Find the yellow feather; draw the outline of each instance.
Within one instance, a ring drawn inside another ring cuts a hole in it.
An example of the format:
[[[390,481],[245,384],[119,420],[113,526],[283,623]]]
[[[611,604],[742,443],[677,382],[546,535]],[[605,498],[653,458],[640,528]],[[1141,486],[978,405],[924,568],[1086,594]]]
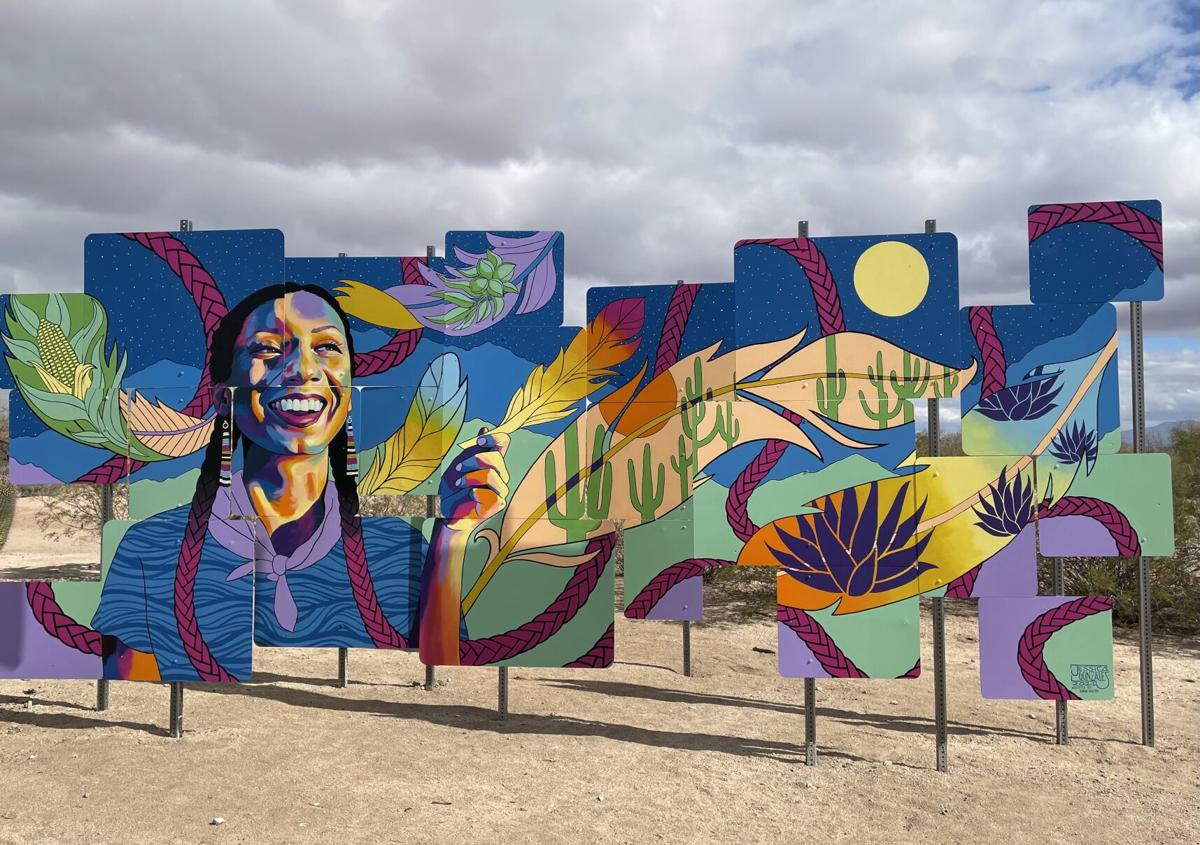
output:
[[[422,383],[409,408],[404,424],[379,446],[369,469],[358,482],[361,495],[379,494],[400,495],[408,493],[431,476],[438,468],[460,432],[466,408],[466,384],[460,383],[457,359],[451,354],[445,354],[432,362],[422,379]]]
[[[352,280],[340,280],[340,286],[334,288],[339,293],[339,303],[346,313],[378,326],[400,330],[418,329],[422,326],[406,307],[385,292],[373,286]]]
[[[516,391],[510,401],[503,420],[492,431],[510,435],[521,428],[562,419],[571,414],[578,403],[590,393],[603,387],[615,372],[613,367],[628,359],[637,349],[637,342],[630,342],[629,324],[611,323],[603,312],[585,328],[580,330],[567,346],[563,348],[549,365],[535,367],[522,387]],[[464,442],[463,448],[472,444]]]

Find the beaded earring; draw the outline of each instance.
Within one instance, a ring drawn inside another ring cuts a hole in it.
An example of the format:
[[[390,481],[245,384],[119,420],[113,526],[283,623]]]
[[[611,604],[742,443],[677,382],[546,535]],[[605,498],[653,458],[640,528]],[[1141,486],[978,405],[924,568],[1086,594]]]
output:
[[[219,483],[222,487],[231,485],[232,465],[231,425],[228,417],[222,417],[221,461],[220,466]]]
[[[353,430],[352,419],[348,413],[346,424],[347,441],[346,448],[346,475],[352,478],[357,478],[358,474],[358,459]]]

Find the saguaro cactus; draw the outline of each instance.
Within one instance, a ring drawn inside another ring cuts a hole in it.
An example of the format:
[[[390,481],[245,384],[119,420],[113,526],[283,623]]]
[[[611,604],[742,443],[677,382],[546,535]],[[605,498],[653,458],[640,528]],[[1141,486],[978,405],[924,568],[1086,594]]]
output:
[[[632,458],[627,460],[629,490],[631,502],[640,515],[642,524],[648,523],[654,520],[658,508],[663,502],[665,495],[665,464],[657,463],[657,478],[654,477],[654,463],[650,444],[644,444],[642,455],[642,468],[639,493],[638,475]]]
[[[569,542],[584,540],[607,517],[611,500],[612,475],[611,466],[606,462],[599,471],[593,470],[584,484],[576,484],[568,488],[549,508],[547,516],[551,523],[563,529]],[[581,470],[578,441],[578,419],[571,425],[564,443],[566,481],[578,477]],[[554,453],[549,451],[545,467],[545,483],[548,497],[559,487]],[[604,426],[597,424],[594,434],[589,465],[593,465],[604,453]]]
[[[826,361],[826,377],[816,379],[816,389],[818,404],[818,409],[825,417],[837,421],[840,403],[845,397],[847,388],[845,372],[837,366],[836,341],[836,336],[830,335],[824,338]]]
[[[939,381],[933,382],[933,393],[936,398],[947,398],[951,397],[959,382],[959,377],[956,371],[943,368]]]
[[[931,364],[905,350],[903,354],[903,376],[898,379],[894,370],[890,371],[889,380],[895,395],[898,399],[904,402],[903,411],[903,422],[912,422],[914,418],[914,410],[911,401],[920,397],[924,394],[928,383]],[[922,374],[922,363],[924,363],[924,369]]]
[[[726,445],[727,451],[735,444],[740,436],[740,423],[734,416],[734,406],[733,402],[725,401],[724,406],[724,415],[721,407],[717,408],[715,424],[713,433],[721,439]]]
[[[904,411],[905,405],[909,408],[911,414],[911,406],[906,402],[898,401],[893,404],[889,401],[892,397],[888,389],[889,378],[883,375],[883,358],[881,350],[876,356],[876,366],[867,365],[867,374],[871,383],[875,385],[877,394],[877,405],[873,408],[866,398],[864,391],[858,390],[859,400],[865,414],[868,418],[876,421],[879,429],[886,429],[889,422]]]
[[[677,453],[670,458],[672,469],[678,475],[681,499],[687,499],[689,492],[689,481],[694,475],[693,465],[696,461],[695,456],[688,448],[688,441],[684,435],[680,435],[677,440]]]

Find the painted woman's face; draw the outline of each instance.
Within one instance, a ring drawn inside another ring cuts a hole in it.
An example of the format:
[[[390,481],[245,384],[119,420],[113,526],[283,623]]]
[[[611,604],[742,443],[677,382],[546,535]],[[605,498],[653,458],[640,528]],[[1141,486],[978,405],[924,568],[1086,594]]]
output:
[[[330,305],[321,298],[307,291],[298,291],[260,306],[247,317],[237,341],[229,386],[237,388],[233,392],[233,418],[238,432],[260,447],[275,454],[315,454],[324,451],[344,425],[350,407],[351,361],[344,323]]]

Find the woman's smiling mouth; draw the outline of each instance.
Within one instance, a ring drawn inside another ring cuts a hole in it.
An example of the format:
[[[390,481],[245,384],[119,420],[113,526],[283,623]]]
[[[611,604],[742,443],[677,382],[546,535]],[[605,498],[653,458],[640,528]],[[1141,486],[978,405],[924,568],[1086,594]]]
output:
[[[303,428],[313,425],[320,419],[328,403],[326,399],[320,396],[311,394],[292,394],[270,401],[268,405],[274,413],[290,427]]]

